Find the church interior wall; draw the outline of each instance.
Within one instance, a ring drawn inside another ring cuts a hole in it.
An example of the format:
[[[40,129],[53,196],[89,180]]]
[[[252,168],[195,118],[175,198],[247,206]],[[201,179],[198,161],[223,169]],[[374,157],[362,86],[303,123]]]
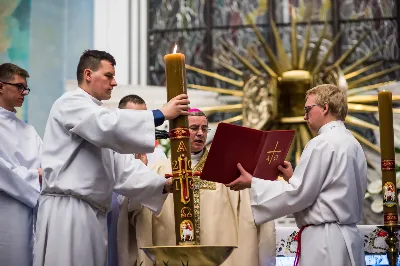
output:
[[[7,31],[0,32],[0,61],[10,61],[19,64],[30,72],[29,86],[32,90],[24,106],[19,112],[20,117],[34,126],[42,137],[49,111],[54,101],[65,91],[76,88],[75,73],[79,57],[85,49],[97,49],[106,50],[115,56],[117,61],[116,76],[119,85],[114,91],[113,98],[105,103],[106,107],[115,108],[120,98],[129,93],[141,94],[148,104],[149,108],[157,108],[166,100],[164,83],[156,84],[154,76],[162,77],[162,55],[169,52],[174,36],[187,38],[194,35],[202,46],[204,36],[197,34],[170,34],[168,38],[161,38],[160,28],[155,27],[164,25],[166,29],[187,23],[184,18],[165,22],[157,17],[148,17],[150,9],[165,2],[161,0],[154,1],[140,0],[135,1],[123,0],[10,0],[2,0],[2,4],[9,7],[9,11],[0,23]],[[246,1],[250,4],[239,10],[234,1],[220,8],[221,12],[213,17],[217,28],[212,40],[216,43],[217,37],[240,32],[236,37],[246,37],[247,31],[237,30],[245,20],[244,13],[256,17],[257,23],[267,23],[265,1]],[[233,102],[234,99],[213,93],[189,90],[193,106],[202,107],[221,105]],[[390,29],[394,29],[395,21],[386,18],[382,32],[387,32],[388,37],[385,41],[389,44],[382,54],[390,65],[399,64],[394,57],[398,56],[398,49],[395,38]],[[289,0],[277,1],[275,15],[277,23],[290,25]],[[355,1],[341,1],[342,9],[347,11],[341,15],[345,20],[359,15],[356,11]],[[281,31],[285,48],[290,49],[289,26]],[[205,64],[201,56],[187,56],[191,63]],[[194,27],[203,27],[206,21],[193,19],[189,24]],[[368,45],[376,45],[371,41],[357,50],[359,55],[369,50]],[[320,8],[333,8],[324,5],[328,0],[317,1]],[[399,94],[398,84],[392,84],[394,94]],[[375,22],[373,17],[363,25],[371,25]],[[161,47],[162,52],[153,51],[151,47]],[[187,47],[189,53],[192,47],[183,43],[181,47]],[[245,51],[245,44],[239,44],[241,51]],[[350,43],[344,41],[343,47],[349,47]],[[400,145],[400,141],[396,135],[395,143]],[[232,26],[233,30],[226,29],[227,24]],[[316,25],[315,30],[319,29],[322,25]],[[333,19],[329,13],[328,20]],[[394,121],[399,121],[396,115]],[[380,139],[377,134],[374,139]]]

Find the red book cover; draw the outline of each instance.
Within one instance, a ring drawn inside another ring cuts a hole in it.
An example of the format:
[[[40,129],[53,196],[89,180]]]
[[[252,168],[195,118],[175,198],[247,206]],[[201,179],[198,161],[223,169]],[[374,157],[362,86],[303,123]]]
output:
[[[239,126],[225,123],[220,123],[217,128],[210,150],[201,175],[201,179],[226,184],[230,183],[240,176],[240,172],[237,168],[237,163],[241,163],[245,170],[257,178],[268,180],[274,180],[278,177],[279,173],[277,166],[283,164],[290,147],[295,134],[295,130],[286,130],[264,131]]]

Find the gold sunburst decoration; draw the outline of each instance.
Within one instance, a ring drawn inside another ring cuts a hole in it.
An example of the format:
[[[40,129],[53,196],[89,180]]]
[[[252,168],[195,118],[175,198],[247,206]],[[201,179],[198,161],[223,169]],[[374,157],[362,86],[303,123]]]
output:
[[[384,48],[383,45],[345,68],[341,67],[345,61],[367,37],[370,32],[365,32],[358,40],[333,63],[328,63],[335,46],[343,32],[343,29],[333,38],[326,52],[322,53],[322,44],[326,36],[328,24],[326,21],[320,35],[313,48],[310,47],[311,19],[307,23],[303,45],[298,45],[296,28],[297,24],[295,15],[292,8],[291,39],[291,54],[286,52],[274,20],[270,19],[270,25],[275,40],[276,54],[266,41],[258,28],[253,24],[253,30],[259,42],[247,48],[247,56],[241,55],[233,46],[222,40],[220,42],[229,57],[234,57],[247,69],[250,74],[245,76],[244,72],[232,66],[223,56],[210,58],[215,63],[234,74],[237,78],[235,79],[192,66],[186,65],[187,69],[224,82],[234,87],[233,89],[214,87],[192,84],[188,84],[188,88],[215,92],[222,94],[236,96],[242,98],[241,103],[219,106],[201,108],[207,114],[219,112],[241,112],[241,114],[223,121],[229,123],[241,121],[244,126],[263,130],[286,129],[292,129],[296,131],[296,136],[287,159],[297,163],[300,157],[301,152],[312,136],[304,121],[304,99],[306,91],[316,85],[326,83],[334,83],[347,93],[349,114],[346,119],[345,124],[367,129],[378,130],[378,126],[370,122],[356,117],[354,113],[376,113],[378,109],[377,105],[378,95],[364,95],[365,92],[374,91],[395,81],[391,81],[365,86],[366,83],[400,69],[400,65],[368,75],[362,75],[382,65],[381,61],[361,68],[362,64]],[[370,148],[376,153],[380,153],[380,148],[365,137],[353,130],[353,135],[361,144]],[[400,95],[394,95],[393,101],[400,101]],[[400,113],[400,109],[394,108],[393,113]],[[268,64],[263,58],[262,53],[268,58]]]

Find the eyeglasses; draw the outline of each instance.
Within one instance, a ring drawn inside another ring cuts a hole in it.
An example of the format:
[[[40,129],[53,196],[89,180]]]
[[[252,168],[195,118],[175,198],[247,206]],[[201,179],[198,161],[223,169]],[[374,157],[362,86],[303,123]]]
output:
[[[21,83],[11,83],[0,81],[2,83],[10,85],[15,86],[17,89],[21,94],[25,91],[27,91],[27,95],[28,94],[30,93],[30,89],[27,87],[25,87],[25,85]]]
[[[317,104],[311,104],[313,105],[306,106],[304,107],[305,115],[308,119],[308,117],[310,111],[313,107],[319,105]]]
[[[202,132],[205,133],[209,132],[211,130],[208,126],[204,126],[200,128],[200,127],[201,126],[197,126],[193,125],[195,126],[190,126],[189,129],[191,131],[196,132],[200,131],[198,130],[201,129]]]

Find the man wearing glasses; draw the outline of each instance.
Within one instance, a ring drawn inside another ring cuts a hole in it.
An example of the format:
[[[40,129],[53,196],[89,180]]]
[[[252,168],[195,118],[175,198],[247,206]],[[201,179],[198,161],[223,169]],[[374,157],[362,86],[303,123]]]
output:
[[[0,66],[0,188],[0,265],[19,266],[31,266],[33,262],[33,236],[34,228],[33,224],[35,208],[39,197],[40,192],[41,174],[40,157],[42,145],[42,141],[33,127],[18,119],[16,115],[16,107],[21,107],[30,90],[27,86],[27,79],[29,75],[27,71],[11,63],[5,63]]]
[[[245,265],[258,266],[270,266],[275,265],[275,237],[273,221],[259,226],[255,225],[251,211],[249,194],[247,190],[239,192],[231,191],[222,184],[202,180],[196,175],[194,190],[194,208],[201,211],[195,214],[196,229],[199,230],[196,241],[203,245],[239,246],[221,266],[241,266]],[[135,231],[129,234],[129,238],[135,233],[136,239],[129,243],[125,235],[125,242],[119,242],[118,247],[120,255],[120,265],[133,265],[136,260],[137,265],[148,266],[154,265],[138,247],[153,246],[176,245],[175,233],[173,199],[172,193],[167,199],[159,216],[155,216],[145,209],[135,213],[130,219]],[[193,172],[202,170],[206,161],[208,152],[206,142],[209,129],[207,117],[201,110],[194,108],[189,110],[188,118],[190,134],[191,157]],[[155,168],[159,174],[171,173],[171,161],[160,162],[159,168]],[[129,246],[129,261],[126,255]]]
[[[251,194],[251,204],[255,222],[259,224],[293,213],[300,230],[298,234],[298,246],[295,263],[302,266],[315,265],[327,265],[360,266],[365,265],[364,249],[363,240],[356,224],[361,220],[364,197],[367,185],[367,165],[365,156],[360,144],[346,128],[344,122],[348,110],[346,95],[337,86],[329,84],[322,84],[306,92],[305,114],[304,119],[307,123],[310,130],[318,134],[307,145],[302,154],[299,162],[294,172],[289,162],[284,162],[284,167],[278,166],[284,177],[288,182],[280,181],[267,181],[253,177],[238,164],[241,173],[240,177],[227,186],[234,190],[250,188]]]

